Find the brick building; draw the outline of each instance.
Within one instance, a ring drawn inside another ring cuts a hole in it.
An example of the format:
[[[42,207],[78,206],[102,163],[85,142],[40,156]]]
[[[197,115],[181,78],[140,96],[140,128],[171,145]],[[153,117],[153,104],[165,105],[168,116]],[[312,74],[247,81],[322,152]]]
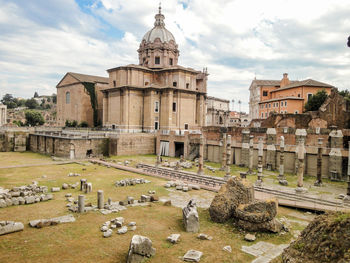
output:
[[[264,119],[268,117],[271,112],[280,113],[290,113],[297,114],[303,112],[305,103],[311,98],[311,96],[319,91],[324,90],[329,94],[334,86],[310,79],[299,81],[290,81],[287,73],[284,73],[281,81],[275,80],[253,80],[250,87],[250,117],[253,119]]]

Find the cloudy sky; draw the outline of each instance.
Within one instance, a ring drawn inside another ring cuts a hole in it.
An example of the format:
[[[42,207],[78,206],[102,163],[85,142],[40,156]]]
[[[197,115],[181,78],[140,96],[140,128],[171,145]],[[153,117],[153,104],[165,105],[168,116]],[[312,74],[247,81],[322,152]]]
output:
[[[174,34],[180,50],[179,64],[200,70],[207,66],[209,74],[208,91],[209,95],[242,102],[242,110],[248,111],[249,87],[252,79],[281,79],[284,72],[289,73],[289,78],[298,80],[310,78],[331,84],[341,89],[350,88],[350,48],[346,47],[347,38],[350,34],[350,0],[186,0],[162,0],[162,10],[165,17],[166,27]],[[26,98],[33,96],[35,90],[41,95],[54,94],[56,85],[67,71],[104,76],[108,76],[105,70],[113,67],[138,62],[137,49],[144,34],[153,27],[154,16],[158,8],[159,0],[11,0],[0,0],[0,97],[7,93]],[[233,106],[238,111],[238,103]]]

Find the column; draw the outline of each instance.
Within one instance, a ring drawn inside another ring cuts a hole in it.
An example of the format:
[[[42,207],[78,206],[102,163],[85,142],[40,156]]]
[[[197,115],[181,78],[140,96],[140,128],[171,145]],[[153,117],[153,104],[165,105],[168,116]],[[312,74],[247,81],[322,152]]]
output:
[[[276,162],[276,146],[275,148],[276,140],[276,129],[274,128],[268,128],[266,134],[267,134],[267,138],[266,142],[267,146],[266,153],[266,165],[268,170],[275,170]]]
[[[83,213],[85,210],[85,196],[83,195],[79,195],[78,198],[78,213]]]
[[[102,125],[105,126],[108,122],[108,99],[109,101],[108,97],[108,93],[103,93],[103,116]]]
[[[280,139],[280,157],[279,174],[278,179],[281,180],[281,179],[285,179],[284,176],[284,155],[285,141],[284,136],[281,136]]]
[[[197,174],[202,175],[204,174],[203,165],[204,146],[204,141],[202,133],[200,137],[199,152],[199,162]]]
[[[245,166],[246,167],[248,167],[249,161],[249,146],[250,130],[243,130],[242,133],[242,140],[241,157],[241,164]]]
[[[253,174],[253,140],[254,136],[251,135],[249,141],[249,162],[248,166],[249,170],[248,169],[248,174]]]
[[[297,185],[296,192],[303,193],[301,192],[306,192],[306,190],[307,189],[303,188],[303,182],[304,168],[305,150],[304,143],[304,139],[302,138],[300,138],[298,145],[298,155],[297,153],[298,162],[297,179]]]
[[[226,160],[227,155],[226,157],[227,152],[226,154],[227,146],[227,138],[226,133],[223,133],[223,138],[222,153],[221,168],[221,170],[225,170],[226,164],[227,161]]]
[[[331,150],[329,154],[329,177],[331,180],[338,181],[342,180],[342,156],[341,151],[343,140],[343,135],[341,130],[336,130],[336,126],[332,126],[331,128],[332,130],[329,135],[330,137]]]
[[[104,195],[103,190],[98,190],[97,195],[97,201],[98,209],[103,209],[104,207]]]
[[[227,138],[227,147],[226,151],[227,155],[226,162],[226,167],[225,169],[226,173],[225,177],[227,178],[230,177],[230,172],[231,156],[231,135],[228,135]]]
[[[87,180],[85,179],[80,179],[80,191],[83,191],[84,187],[85,183],[86,185]]]
[[[348,141],[349,146],[348,159],[347,177],[347,194],[344,199],[344,201],[350,202],[350,141]]]
[[[263,179],[262,170],[263,170],[262,166],[263,167],[262,163],[263,159],[263,139],[261,138],[259,138],[258,149],[258,172],[257,176],[258,176],[257,180],[254,185],[260,187],[262,185]]]
[[[322,142],[323,138],[318,138],[318,147],[317,164],[317,179],[315,183],[314,182],[314,186],[322,186]]]

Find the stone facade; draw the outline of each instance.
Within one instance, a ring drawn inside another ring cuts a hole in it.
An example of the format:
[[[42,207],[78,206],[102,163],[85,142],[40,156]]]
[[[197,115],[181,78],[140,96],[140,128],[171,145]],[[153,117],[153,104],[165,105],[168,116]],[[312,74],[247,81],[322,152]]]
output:
[[[6,124],[7,122],[7,106],[2,104],[0,104],[0,126],[2,126]]]
[[[57,85],[57,122],[58,126],[65,126],[65,121],[77,121],[79,123],[86,121],[91,128],[102,122],[102,95],[101,90],[108,87],[108,78],[101,77],[68,72]],[[96,114],[96,119],[94,124],[94,114]],[[92,92],[92,95],[88,92]],[[93,101],[94,107],[92,105]]]
[[[206,102],[206,126],[226,126],[228,125],[229,117],[229,112],[230,114],[229,107],[230,102],[231,101],[218,98],[208,96]]]
[[[0,152],[12,152],[10,151],[18,152],[22,152],[27,150],[27,144],[29,136],[29,130],[25,129],[17,130],[6,129],[8,130],[0,131]]]

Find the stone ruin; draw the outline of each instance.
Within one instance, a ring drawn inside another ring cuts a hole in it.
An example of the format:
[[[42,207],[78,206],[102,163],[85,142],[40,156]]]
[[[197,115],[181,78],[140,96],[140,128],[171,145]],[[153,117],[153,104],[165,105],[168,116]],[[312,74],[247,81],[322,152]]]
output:
[[[151,257],[155,255],[156,250],[152,246],[152,242],[149,238],[139,235],[134,235],[132,238],[128,252],[127,263],[141,263],[145,261],[146,259]]]
[[[254,188],[248,180],[232,177],[223,185],[218,193],[214,198],[209,209],[210,217],[214,222],[223,223],[233,218],[237,226],[248,231],[267,231],[276,233],[281,231],[285,227],[275,217],[277,213],[277,201],[275,200],[260,201],[254,200]]]
[[[24,227],[23,223],[19,222],[9,221],[0,221],[0,236],[3,235],[12,233],[20,231],[23,231]]]
[[[4,208],[9,206],[16,205],[32,204],[53,199],[53,194],[47,194],[48,190],[47,186],[38,186],[38,182],[33,182],[32,184],[25,186],[14,187],[11,189],[5,189],[0,187],[0,208]]]
[[[350,213],[333,212],[331,213],[326,213],[318,216],[302,231],[300,236],[285,249],[282,254],[282,263],[312,263],[316,262],[329,263],[346,263],[350,262]]]
[[[179,191],[187,192],[193,190],[199,190],[201,189],[199,185],[193,184],[183,183],[185,182],[179,181],[169,181],[163,186],[166,188],[176,187],[174,188],[177,190],[181,190]]]
[[[125,179],[118,181],[116,181],[115,184],[116,187],[131,186],[138,185],[136,184],[141,184],[150,183],[150,181],[148,180],[143,179],[145,178],[127,178],[129,179]]]
[[[49,219],[43,219],[33,220],[29,222],[29,226],[35,228],[42,228],[47,226],[51,226],[63,223],[66,223],[75,222],[75,219],[73,215],[71,214],[67,215]]]
[[[183,208],[183,222],[186,232],[198,232],[199,230],[199,218],[195,201],[192,199],[191,199],[186,207]]]
[[[136,224],[135,222],[131,222],[128,224],[129,228],[129,230],[127,226],[123,226],[124,222],[124,218],[122,217],[118,217],[116,218],[105,222],[100,229],[103,233],[103,237],[105,237],[106,238],[111,236],[113,232],[113,229],[119,228],[117,231],[118,234],[123,234],[127,233],[128,230],[133,231],[137,230],[136,229]]]

